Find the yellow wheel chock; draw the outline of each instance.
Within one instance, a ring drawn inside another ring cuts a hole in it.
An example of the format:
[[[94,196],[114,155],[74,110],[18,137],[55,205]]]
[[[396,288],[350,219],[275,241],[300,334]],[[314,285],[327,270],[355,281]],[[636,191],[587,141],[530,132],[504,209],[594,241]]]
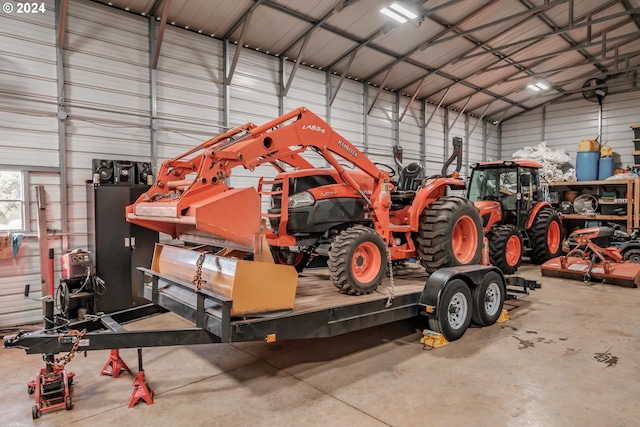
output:
[[[421,344],[423,344],[424,348],[438,348],[449,344],[450,342],[445,339],[443,335],[437,332],[428,329],[424,329],[423,332],[423,336],[420,341]]]
[[[511,319],[510,318],[507,310],[506,309],[502,309],[502,311],[499,317],[496,322],[497,323],[502,323],[507,321]]]

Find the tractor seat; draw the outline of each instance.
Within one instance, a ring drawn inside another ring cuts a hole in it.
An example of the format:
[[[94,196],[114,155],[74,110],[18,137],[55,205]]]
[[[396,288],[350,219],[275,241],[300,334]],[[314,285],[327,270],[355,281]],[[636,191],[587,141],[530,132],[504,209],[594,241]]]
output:
[[[422,180],[423,169],[418,163],[414,162],[409,164],[402,169],[399,174],[398,185],[398,191],[402,192],[409,191],[417,191],[418,188]]]

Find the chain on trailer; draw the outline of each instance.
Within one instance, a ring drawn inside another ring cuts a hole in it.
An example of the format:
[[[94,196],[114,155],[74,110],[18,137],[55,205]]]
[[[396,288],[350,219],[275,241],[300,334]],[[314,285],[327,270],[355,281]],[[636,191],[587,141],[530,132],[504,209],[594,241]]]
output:
[[[196,263],[196,273],[192,282],[195,286],[197,291],[200,291],[202,285],[206,283],[206,282],[207,281],[202,279],[202,267],[206,256],[206,252],[202,252],[198,259]]]
[[[87,332],[86,328],[81,331],[74,330],[69,333],[71,335],[76,335],[74,344],[69,352],[65,355],[59,358],[57,358],[52,362],[45,357],[43,358],[47,365],[51,366],[57,370],[62,370],[73,358],[77,352],[80,345],[82,339]]]
[[[394,298],[395,300],[395,287],[393,271],[393,265],[390,250],[387,250],[387,254],[389,270],[390,284],[390,295],[385,305],[385,308],[390,308],[393,303]]]

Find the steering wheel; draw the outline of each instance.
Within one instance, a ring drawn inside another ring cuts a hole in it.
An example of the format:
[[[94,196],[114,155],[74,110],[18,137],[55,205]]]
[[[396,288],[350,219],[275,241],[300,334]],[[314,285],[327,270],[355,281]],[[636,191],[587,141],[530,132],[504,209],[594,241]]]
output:
[[[388,171],[388,175],[390,178],[395,176],[396,174],[396,172],[394,168],[386,164],[373,162],[375,163],[372,163],[377,166],[379,166]]]
[[[498,197],[497,197],[494,195],[485,195],[482,199],[482,200],[491,201],[499,201]]]

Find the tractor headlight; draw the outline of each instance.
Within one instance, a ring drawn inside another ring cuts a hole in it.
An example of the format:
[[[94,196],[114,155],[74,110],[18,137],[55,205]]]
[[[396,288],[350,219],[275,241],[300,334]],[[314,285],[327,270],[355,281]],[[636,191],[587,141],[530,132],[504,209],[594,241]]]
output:
[[[305,191],[305,192],[298,193],[289,197],[288,200],[288,208],[295,208],[311,206],[315,203],[315,199],[313,197],[310,193]]]

